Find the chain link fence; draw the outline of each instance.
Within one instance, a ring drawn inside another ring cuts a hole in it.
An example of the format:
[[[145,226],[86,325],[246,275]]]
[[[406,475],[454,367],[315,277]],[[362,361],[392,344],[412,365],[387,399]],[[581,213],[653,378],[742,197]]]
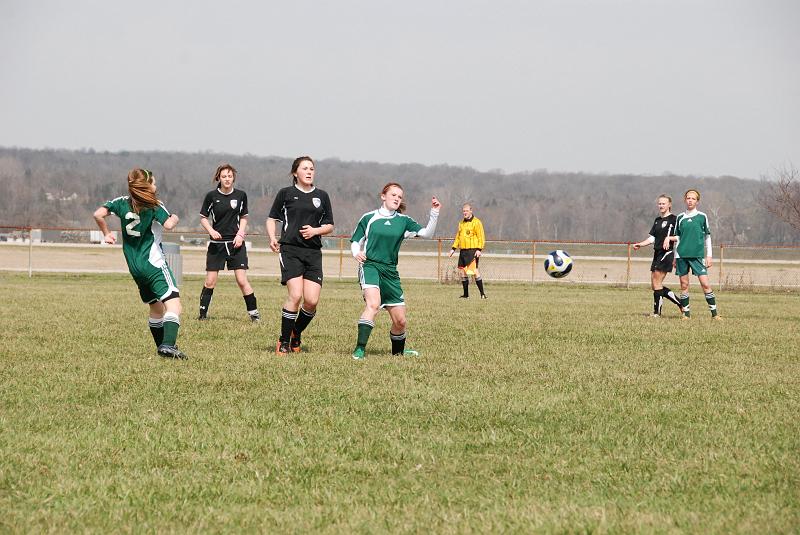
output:
[[[567,284],[605,284],[618,286],[649,285],[652,247],[633,251],[632,244],[566,241],[515,241],[488,240],[478,268],[486,281]],[[102,237],[97,229],[0,227],[0,271],[57,272],[96,273],[128,271],[119,245],[112,246],[101,244]],[[709,271],[712,284],[717,290],[738,289],[800,290],[800,247],[780,246],[738,246],[721,244],[714,247],[713,264]],[[449,257],[452,238],[426,239],[417,238],[404,241],[398,268],[403,278],[433,280],[446,284],[460,282],[457,266],[458,253]],[[323,262],[326,278],[355,279],[357,265],[350,253],[348,236],[324,237]],[[205,274],[206,233],[169,232],[164,234],[164,241],[179,244],[183,275]],[[250,276],[278,277],[280,273],[277,255],[270,251],[266,235],[252,234],[247,236]],[[551,279],[544,271],[543,262],[549,252],[558,249],[566,250],[576,262],[569,276],[562,279]]]

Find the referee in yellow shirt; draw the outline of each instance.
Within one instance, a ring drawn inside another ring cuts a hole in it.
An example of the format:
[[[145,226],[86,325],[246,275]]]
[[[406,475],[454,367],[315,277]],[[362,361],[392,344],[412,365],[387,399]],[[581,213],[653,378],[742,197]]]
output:
[[[463,293],[460,298],[469,298],[469,275],[474,275],[474,279],[480,293],[481,299],[486,299],[481,275],[477,267],[485,244],[485,236],[482,222],[473,215],[471,204],[464,204],[462,208],[463,219],[459,224],[457,233],[449,256],[452,257],[456,250],[460,249],[458,268],[461,274]]]

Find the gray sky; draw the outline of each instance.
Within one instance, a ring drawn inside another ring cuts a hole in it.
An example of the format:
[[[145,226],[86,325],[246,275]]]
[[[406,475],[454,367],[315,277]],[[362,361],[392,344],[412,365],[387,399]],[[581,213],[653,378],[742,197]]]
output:
[[[320,158],[461,165],[512,172],[539,169],[619,173],[725,175],[757,178],[779,166],[800,164],[800,1],[792,0],[342,0],[220,1],[0,0],[0,146],[117,150],[211,151],[292,157],[305,153]]]

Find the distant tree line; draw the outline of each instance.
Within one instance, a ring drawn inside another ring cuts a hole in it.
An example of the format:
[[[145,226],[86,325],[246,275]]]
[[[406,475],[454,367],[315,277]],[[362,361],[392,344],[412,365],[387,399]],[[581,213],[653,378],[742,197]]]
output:
[[[762,187],[759,198],[759,203],[769,212],[792,227],[796,232],[800,233],[800,172],[793,166],[786,166],[774,170],[772,177],[763,177],[762,182]]]
[[[335,234],[348,235],[364,212],[378,207],[380,190],[387,181],[396,181],[404,185],[409,215],[425,223],[431,195],[437,195],[445,205],[436,234],[449,238],[455,231],[463,202],[472,202],[476,215],[482,219],[489,239],[526,240],[533,239],[607,241],[641,241],[656,215],[655,198],[663,192],[673,197],[673,212],[683,211],[682,193],[691,186],[702,191],[701,209],[710,215],[715,242],[734,244],[799,244],[798,232],[767,209],[758,199],[763,196],[764,182],[733,177],[720,177],[616,175],[538,171],[509,174],[446,165],[390,164],[323,159],[317,161],[316,183],[330,194],[336,222]],[[289,172],[292,158],[214,153],[148,152],[110,152],[0,148],[0,225],[92,227],[91,213],[101,202],[126,193],[126,174],[132,167],[148,167],[157,175],[159,194],[169,209],[181,216],[180,230],[199,233],[199,207],[206,192],[213,188],[212,173],[221,162],[231,162],[238,170],[237,186],[247,192],[250,204],[250,231],[264,233],[264,222],[277,190],[291,183]]]

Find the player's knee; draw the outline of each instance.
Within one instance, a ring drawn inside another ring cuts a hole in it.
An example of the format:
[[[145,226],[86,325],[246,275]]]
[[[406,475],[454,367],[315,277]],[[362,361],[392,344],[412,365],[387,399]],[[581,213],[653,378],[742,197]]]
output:
[[[405,332],[407,323],[405,316],[404,318],[399,318],[393,319],[393,332],[397,333],[401,332]]]
[[[248,295],[253,292],[252,288],[248,281],[247,280],[241,281],[237,280],[238,285],[240,289],[243,293],[244,295]]]
[[[160,301],[155,302],[150,304],[150,313],[152,317],[163,317],[166,310],[164,303]]]
[[[182,312],[182,307],[181,302],[179,297],[171,297],[171,296],[164,300],[164,305],[167,312],[172,313],[179,316]]]

